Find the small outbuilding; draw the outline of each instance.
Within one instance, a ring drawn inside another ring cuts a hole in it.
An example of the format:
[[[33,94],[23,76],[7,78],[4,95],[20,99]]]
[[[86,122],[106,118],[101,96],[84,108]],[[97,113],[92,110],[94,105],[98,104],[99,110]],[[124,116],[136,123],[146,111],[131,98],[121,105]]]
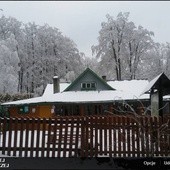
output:
[[[142,94],[150,94],[151,111],[151,114],[157,116],[163,116],[163,111],[165,107],[168,107],[165,105],[163,105],[163,96],[166,96],[166,98],[170,97],[166,95],[169,95],[170,93],[170,81],[168,77],[163,73],[161,73],[151,81],[149,83],[144,90]],[[169,102],[165,103],[169,105]]]

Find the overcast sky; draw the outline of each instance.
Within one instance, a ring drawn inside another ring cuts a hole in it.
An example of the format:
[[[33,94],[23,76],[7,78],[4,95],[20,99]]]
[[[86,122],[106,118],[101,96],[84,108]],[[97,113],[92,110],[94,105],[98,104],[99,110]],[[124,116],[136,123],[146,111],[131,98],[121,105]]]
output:
[[[141,25],[145,28],[155,33],[155,37],[154,40],[161,43],[170,42],[170,2],[166,1],[127,1],[17,1],[0,1],[0,7],[4,11],[0,11],[0,15],[11,16],[16,18],[16,19],[25,23],[34,22],[39,25],[43,25],[46,23],[53,27],[57,27],[63,34],[69,37],[76,43],[78,48],[80,52],[84,52],[86,56],[91,56],[91,46],[97,44],[97,37],[99,36],[98,32],[100,31],[101,27],[101,22],[106,21],[106,14],[116,17],[119,12],[130,12],[129,20],[135,22],[136,26]]]

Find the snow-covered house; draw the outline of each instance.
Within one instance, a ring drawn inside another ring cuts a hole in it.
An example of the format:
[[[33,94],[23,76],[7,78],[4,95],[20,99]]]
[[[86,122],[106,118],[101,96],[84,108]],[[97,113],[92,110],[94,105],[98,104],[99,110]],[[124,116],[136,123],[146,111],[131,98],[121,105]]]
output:
[[[151,95],[142,93],[149,83],[147,80],[140,80],[110,81],[106,81],[106,77],[104,76],[101,78],[95,73],[90,69],[88,68],[71,83],[60,83],[59,77],[55,76],[53,79],[53,84],[48,84],[42,96],[34,98],[4,103],[2,105],[8,108],[11,117],[29,116],[34,117],[43,117],[47,118],[51,117],[55,115],[86,115],[109,114],[121,114],[125,111],[127,111],[126,113],[131,112],[125,103],[126,102],[133,107],[138,114],[144,114],[143,106],[148,107],[150,104],[149,99]]]
[[[148,80],[114,81],[107,81],[106,83],[106,78],[104,76],[101,78],[95,73],[90,69],[88,68],[71,83],[61,83],[58,77],[56,75],[53,79],[53,84],[48,84],[42,96],[34,98],[5,103],[1,104],[6,107],[7,107],[11,117],[27,116],[38,117],[51,117],[55,115],[77,115],[108,114],[117,113],[115,114],[124,113],[122,112],[129,109],[124,105],[125,101],[134,107],[139,114],[143,114],[141,108],[143,104],[148,106],[149,94],[140,95],[148,83]]]

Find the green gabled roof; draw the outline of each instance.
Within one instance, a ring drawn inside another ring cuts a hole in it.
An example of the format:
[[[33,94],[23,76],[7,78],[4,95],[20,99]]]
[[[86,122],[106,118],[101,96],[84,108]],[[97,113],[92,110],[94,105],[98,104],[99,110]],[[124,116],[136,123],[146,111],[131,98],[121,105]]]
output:
[[[88,68],[76,78],[64,91],[69,91],[71,88],[72,87],[78,82],[79,82],[79,81],[83,76],[89,72],[92,74],[102,83],[110,90],[116,90],[113,88],[109,85],[108,85],[106,81],[101,78],[93,71],[89,68]]]

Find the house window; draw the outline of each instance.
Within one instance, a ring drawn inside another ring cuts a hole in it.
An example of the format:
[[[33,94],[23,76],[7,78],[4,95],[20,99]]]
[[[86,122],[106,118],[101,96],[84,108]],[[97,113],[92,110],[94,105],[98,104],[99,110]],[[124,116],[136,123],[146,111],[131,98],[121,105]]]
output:
[[[85,82],[81,83],[81,89],[84,90],[95,90],[96,88],[96,83],[94,82]]]
[[[21,106],[19,109],[19,113],[21,114],[25,114],[29,113],[29,106],[23,105],[25,106]]]
[[[96,83],[92,82],[91,84],[91,88],[96,88]]]
[[[82,89],[85,89],[86,87],[86,83],[82,83]]]
[[[86,84],[87,88],[87,89],[91,88],[91,84],[89,83]]]

